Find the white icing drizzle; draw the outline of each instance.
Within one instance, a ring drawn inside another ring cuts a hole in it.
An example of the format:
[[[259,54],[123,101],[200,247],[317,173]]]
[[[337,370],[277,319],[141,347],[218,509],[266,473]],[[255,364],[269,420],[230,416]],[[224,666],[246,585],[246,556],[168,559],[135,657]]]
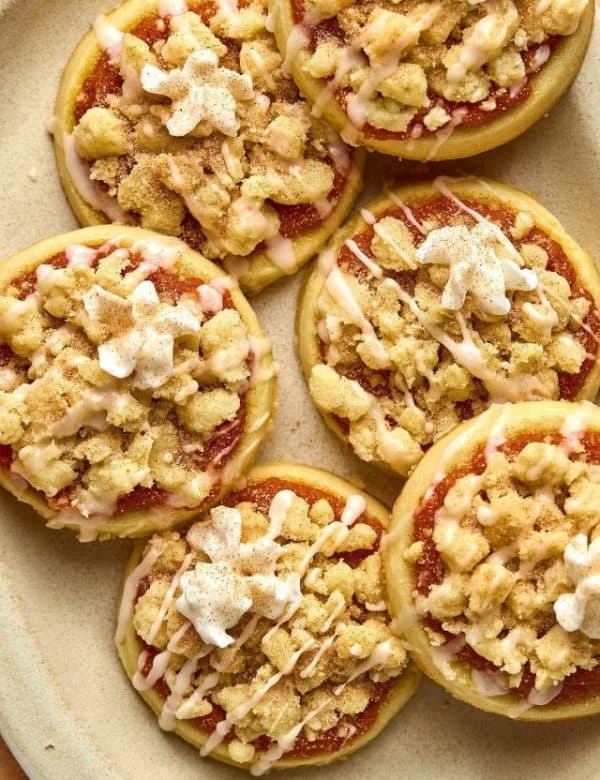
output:
[[[514,84],[509,87],[509,94],[510,98],[514,98],[518,96],[527,83],[527,78],[524,79]]]
[[[218,684],[219,680],[219,672],[212,672],[205,675],[197,682],[195,690],[189,698],[183,701],[176,711],[176,719],[184,719],[194,717],[196,709],[208,692]]]
[[[188,553],[185,557],[180,567],[174,576],[161,603],[160,607],[147,635],[147,643],[152,644],[158,633],[163,623],[165,617],[174,597],[175,592],[179,586],[180,581],[183,574],[190,566],[194,556],[193,553]]]
[[[184,695],[190,686],[194,675],[197,670],[199,661],[209,653],[210,649],[201,651],[190,659],[187,659],[177,674],[169,696],[165,699],[159,718],[159,727],[166,731],[170,731],[174,729],[178,715],[177,714],[181,708]]]
[[[381,602],[373,603],[365,602],[364,606],[368,611],[375,612],[382,612],[387,610],[386,602],[382,600]]]
[[[168,160],[169,171],[178,192],[184,200],[187,209],[190,213],[202,226],[203,232],[209,242],[216,246],[218,243],[218,234],[210,227],[212,220],[211,212],[202,204],[200,200],[188,185],[185,179],[173,157],[169,155]]]
[[[167,270],[177,261],[180,251],[177,246],[167,244],[168,239],[164,239],[160,242],[149,239],[144,239],[133,243],[130,250],[133,255],[137,254],[141,256],[143,261],[137,268],[135,272],[139,273],[144,279],[161,269]]]
[[[360,212],[363,219],[366,223],[372,226],[376,224],[377,220],[374,214],[365,208],[362,208]]]
[[[118,645],[124,640],[127,628],[127,624],[133,608],[140,581],[146,577],[164,550],[165,544],[163,540],[156,538],[151,541],[149,550],[139,563],[130,573],[126,579],[124,584],[118,616],[117,627],[115,637],[115,641]]]
[[[144,675],[144,668],[150,656],[149,651],[144,650],[138,659],[138,668],[132,679],[132,683],[136,690],[141,691],[149,690],[165,675],[172,653],[166,650],[154,656],[148,675]]]
[[[308,47],[310,43],[310,36],[307,28],[302,22],[293,26],[286,42],[286,55],[281,67],[284,73],[289,74],[293,64],[301,50]]]
[[[91,266],[98,256],[98,250],[92,247],[81,245],[71,245],[66,248],[65,252],[68,262],[68,268]]]
[[[165,651],[157,654],[153,659],[150,670],[146,676],[142,673],[150,654],[148,650],[144,650],[140,655],[138,659],[138,669],[132,678],[132,682],[136,690],[142,691],[151,689],[166,673],[171,657],[175,651],[178,644],[190,627],[190,623],[186,621],[182,625],[173,635],[170,640]]]
[[[324,107],[330,100],[335,100],[335,96],[338,89],[343,83],[351,70],[361,67],[364,63],[364,59],[360,49],[360,44],[356,42],[351,45],[344,47],[338,59],[337,63],[336,70],[333,76],[322,89],[313,104],[312,113],[315,117],[321,117]],[[348,142],[352,143],[354,134],[356,136],[356,128],[349,123],[342,134]],[[304,48],[304,44],[299,48]]]
[[[501,673],[486,672],[473,668],[471,670],[471,677],[476,689],[479,694],[488,697],[492,697],[506,695],[510,691],[506,676]]]
[[[574,321],[578,324],[580,328],[584,330],[587,334],[591,336],[596,343],[600,345],[600,338],[578,315],[575,311],[571,311],[570,315]],[[540,288],[548,297],[553,298],[560,302],[560,298],[550,288],[540,285]],[[596,355],[592,355],[592,359],[596,359]]]
[[[200,310],[203,314],[220,312],[223,309],[225,292],[231,290],[235,282],[229,277],[222,277],[201,285],[197,289],[198,302]]]
[[[98,183],[90,179],[89,166],[78,154],[72,135],[63,133],[63,143],[65,162],[69,175],[78,193],[89,205],[105,214],[111,222],[125,225],[128,221],[126,213],[121,209],[116,200],[112,198],[102,189]]]
[[[457,56],[455,60],[447,69],[448,82],[457,83],[463,80],[469,72],[478,70],[487,63],[490,57],[490,51],[494,52],[494,47],[498,38],[502,39],[502,35],[510,26],[515,16],[518,22],[519,17],[518,12],[512,3],[503,5],[495,0],[490,0],[485,4],[486,15],[478,21],[466,32],[462,42],[457,48]]]
[[[512,707],[507,712],[508,716],[512,718],[519,718],[525,712],[536,706],[545,706],[555,699],[559,695],[562,690],[563,684],[559,683],[552,686],[543,692],[539,692],[533,687],[526,699]]]
[[[579,447],[584,434],[588,430],[590,419],[597,411],[598,407],[590,401],[583,401],[578,404],[577,410],[567,416],[560,431],[562,439],[561,447],[567,455],[576,451]]]
[[[507,420],[511,412],[511,405],[506,403],[503,407],[499,417],[493,425],[487,438],[484,454],[486,459],[486,463],[489,463],[491,459],[496,453],[500,447],[506,443],[505,426]]]
[[[478,222],[486,221],[484,217],[478,212],[468,206],[453,193],[448,184],[452,180],[448,177],[440,176],[433,181],[433,186],[446,198],[452,202],[461,210],[473,217]]]
[[[182,15],[188,11],[188,7],[185,0],[159,0],[158,7],[158,13],[160,17]]]
[[[10,390],[13,386],[17,378],[17,375],[15,371],[9,368],[2,368],[0,371],[0,390],[5,391]]]
[[[340,518],[341,526],[328,525],[324,527],[310,547],[302,560],[298,569],[292,576],[298,582],[298,591],[301,582],[314,558],[331,535],[336,533],[336,547],[340,546],[347,538],[351,527],[366,510],[366,500],[361,496],[357,494],[349,497]],[[300,604],[300,599],[291,602],[289,607],[278,621],[265,635],[265,640],[269,637],[279,628],[292,618]]]
[[[385,640],[375,646],[369,657],[361,664],[357,668],[344,683],[334,689],[335,696],[339,696],[352,681],[376,667],[384,665],[390,658],[392,651],[392,646],[390,640]]]
[[[456,656],[464,647],[466,643],[464,634],[460,634],[441,645],[431,647],[431,657],[434,664],[447,680],[453,680],[456,676],[456,671],[452,666],[452,662]]]
[[[551,54],[551,50],[549,45],[543,44],[536,49],[530,69],[530,72],[536,72],[546,64],[550,58]]]
[[[422,235],[427,235],[427,232],[423,225],[417,220],[413,212],[408,205],[403,202],[395,193],[388,190],[387,195],[394,204],[400,208],[407,219]]]
[[[227,714],[226,718],[218,723],[199,753],[203,756],[207,756],[222,742],[235,725],[249,713],[262,699],[283,677],[292,674],[301,656],[315,645],[315,641],[311,638],[294,653],[284,668],[270,677],[249,699]]]
[[[383,272],[380,266],[364,253],[358,246],[354,240],[350,239],[345,241],[345,245],[352,253],[370,272],[374,277],[379,278],[383,277]]]
[[[251,775],[256,776],[260,776],[269,771],[275,762],[282,758],[282,756],[294,746],[297,738],[307,723],[326,707],[330,700],[325,700],[319,705],[307,714],[301,721],[280,737],[275,742],[258,760],[254,762],[250,770]]]
[[[73,435],[81,428],[85,426],[91,427],[97,430],[104,430],[107,426],[105,413],[111,410],[117,410],[122,404],[121,394],[115,389],[103,390],[94,389],[87,391],[83,399],[74,404],[62,418],[52,425],[49,429],[49,435],[62,438]]]
[[[296,497],[294,492],[288,489],[285,489],[278,492],[274,497],[270,505],[268,513],[269,521],[269,526],[266,537],[273,541],[281,534],[283,523],[292,505],[294,498]]]
[[[447,125],[436,132],[436,140],[425,160],[429,161],[434,159],[439,151],[443,146],[451,137],[454,133],[457,127],[461,125],[468,114],[468,108],[464,107],[459,107],[452,110],[451,119]]]
[[[475,343],[461,314],[457,311],[456,316],[461,329],[462,338],[460,342],[455,340],[432,321],[425,312],[420,309],[412,297],[405,292],[398,284],[390,280],[395,285],[398,296],[410,309],[421,324],[430,335],[450,352],[457,363],[467,369],[471,374],[482,382],[488,392],[491,402],[521,401],[535,399],[543,387],[535,375],[519,374],[505,377],[498,374],[487,366],[484,358],[479,348]]]
[[[380,65],[370,67],[369,74],[356,93],[352,93],[347,99],[346,110],[349,119],[356,128],[362,129],[366,122],[369,105],[379,86],[383,80],[396,72],[400,58],[407,47],[413,44],[420,34],[434,23],[441,9],[441,2],[431,2],[426,9],[423,5],[423,12],[420,19],[414,20],[414,24],[408,27],[406,33],[395,42]],[[355,45],[362,47],[365,36],[365,32],[356,39]]]
[[[239,636],[231,646],[222,651],[221,657],[221,661],[216,661],[213,665],[216,671],[221,672],[225,672],[235,657],[237,653],[244,645],[253,634],[260,618],[259,614],[254,614],[247,622]]]
[[[333,644],[338,635],[344,630],[345,624],[340,622],[336,626],[334,632],[322,642],[310,663],[301,671],[299,676],[303,679],[309,678],[315,671],[321,659],[327,651]]]
[[[94,22],[93,27],[99,47],[108,54],[110,65],[117,65],[120,57],[124,33],[114,26],[109,23],[105,14],[100,14]]]
[[[326,219],[333,211],[333,207],[331,203],[327,197],[323,197],[312,204],[318,213],[322,220]]]
[[[375,360],[380,368],[388,368],[390,363],[389,358],[372,325],[366,317],[354,297],[351,290],[340,269],[335,264],[335,259],[334,264],[326,278],[325,283],[326,289],[344,310],[353,323],[362,331],[364,341],[369,347]],[[331,249],[327,250],[322,256],[321,261],[327,256],[334,257]]]
[[[313,567],[307,571],[304,580],[305,587],[312,588],[315,583],[321,575],[322,571],[321,567]]]
[[[374,222],[371,223],[375,234],[380,237],[383,241],[393,248],[394,251],[400,254],[408,268],[413,269],[417,267],[413,259],[407,253],[381,224],[382,223],[376,221],[374,216],[372,214]],[[384,275],[378,265],[379,271],[379,276]]]
[[[346,605],[344,600],[340,600],[340,604],[335,608],[324,623],[321,629],[320,628],[320,633],[326,633],[331,627],[340,615],[344,612]]]
[[[294,246],[292,239],[284,237],[279,233],[274,237],[266,241],[266,255],[276,267],[288,274],[294,273],[297,263]]]

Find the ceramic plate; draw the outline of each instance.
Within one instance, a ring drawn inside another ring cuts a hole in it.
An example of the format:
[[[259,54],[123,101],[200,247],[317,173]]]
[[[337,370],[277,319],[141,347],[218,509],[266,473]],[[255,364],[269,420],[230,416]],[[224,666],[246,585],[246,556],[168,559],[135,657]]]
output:
[[[114,614],[120,574],[130,548],[126,541],[81,545],[66,533],[47,530],[35,516],[4,494],[0,498],[0,730],[32,780],[148,780],[220,780],[243,777],[238,771],[201,758],[176,736],[160,732],[155,719],[127,681],[113,648]],[[0,220],[3,258],[46,236],[76,227],[60,188],[47,127],[62,66],[79,38],[106,4],[100,0],[0,0]],[[344,780],[391,778],[544,778],[566,774],[575,780],[598,777],[600,746],[597,720],[534,727],[487,716],[451,700],[433,684],[424,683],[416,697],[374,742],[344,763],[329,768],[287,773],[289,778]],[[464,162],[463,169],[507,180],[536,194],[593,256],[600,257],[600,230],[598,226],[600,123],[600,34],[597,29],[591,53],[575,86],[547,120],[504,149]],[[381,479],[343,451],[326,429],[310,402],[294,353],[293,314],[301,276],[279,282],[255,300],[255,306],[274,347],[280,366],[280,404],[274,435],[261,454],[263,459],[294,459],[333,470],[365,484],[368,490],[391,502],[402,484],[389,477]],[[371,191],[376,185],[377,170],[394,168],[394,163],[372,155],[368,162]]]

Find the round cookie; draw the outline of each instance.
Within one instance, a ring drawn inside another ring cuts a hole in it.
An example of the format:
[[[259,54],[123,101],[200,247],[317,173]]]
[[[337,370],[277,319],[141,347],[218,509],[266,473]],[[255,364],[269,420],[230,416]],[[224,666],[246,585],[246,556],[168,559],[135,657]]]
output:
[[[491,403],[560,398],[570,400],[594,398],[599,389],[600,281],[594,262],[534,198],[506,184],[476,178],[440,179],[404,185],[368,204],[337,233],[307,279],[299,303],[297,329],[300,359],[313,399],[331,430],[364,460],[406,476],[431,445],[465,419],[481,412]]]
[[[4,262],[0,274],[0,485],[30,505],[53,527],[77,530],[82,540],[120,536],[139,536],[180,524],[199,510],[213,505],[250,465],[269,430],[275,395],[275,377],[270,345],[236,281],[179,240],[124,226],[98,226],[44,240]]]
[[[286,74],[272,34],[266,30],[266,7],[258,0],[234,13],[221,13],[208,1],[189,3],[129,0],[99,19],[73,53],[61,80],[52,128],[59,171],[66,197],[82,225],[110,222],[139,224],[144,228],[177,236],[237,276],[244,291],[254,293],[281,277],[294,272],[316,252],[346,216],[361,185],[362,153],[350,149],[329,126],[310,115],[310,109]]]
[[[282,0],[274,5],[275,34],[300,91],[314,104],[316,113],[323,116],[350,142],[402,158],[428,160],[464,158],[492,149],[518,136],[547,114],[578,74],[588,46],[593,25],[594,3],[584,0],[571,4],[556,0],[541,3],[531,0],[468,4],[454,0],[426,4],[407,0],[391,5],[343,0]]]
[[[542,401],[498,406],[465,423],[431,448],[411,475],[395,505],[384,558],[392,615],[413,649],[413,658],[425,673],[459,699],[488,712],[528,721],[549,721],[575,718],[600,713],[600,675],[598,669],[598,589],[594,579],[598,566],[598,493],[600,489],[600,409],[591,403]]]
[[[174,731],[204,754],[260,775],[269,769],[328,763],[346,757],[372,739],[404,705],[418,687],[419,675],[408,659],[402,642],[391,632],[378,547],[389,520],[385,506],[330,473],[297,464],[268,464],[253,468],[245,485],[189,528],[187,532],[157,535],[146,543],[139,541],[127,566],[121,596],[116,641],[121,660],[135,688],[158,716],[161,727]]]

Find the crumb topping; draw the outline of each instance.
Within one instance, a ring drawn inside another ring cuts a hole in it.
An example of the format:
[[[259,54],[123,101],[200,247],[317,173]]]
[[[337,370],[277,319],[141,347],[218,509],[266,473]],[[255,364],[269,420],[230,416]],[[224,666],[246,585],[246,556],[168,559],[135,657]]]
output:
[[[177,719],[200,718],[210,736],[202,752],[206,755],[225,740],[231,759],[252,765],[252,774],[261,774],[280,758],[306,744],[344,743],[358,730],[353,719],[366,711],[382,684],[399,676],[408,662],[402,642],[392,634],[384,597],[384,585],[379,546],[381,527],[366,518],[364,498],[352,495],[343,508],[323,491],[313,491],[305,501],[290,483],[277,490],[268,502],[230,498],[227,506],[213,509],[210,517],[194,524],[184,537],[174,532],[154,537],[146,547],[144,559],[132,574],[136,588],[141,571],[144,575],[142,593],[133,607],[133,627],[146,646],[138,668],[153,659],[133,681],[140,690],[157,683],[157,666],[164,677],[166,699],[160,721],[163,728],[173,728]]]
[[[215,12],[207,5],[155,21],[165,32],[154,32],[150,45],[144,40],[145,30],[107,35],[105,25],[96,37],[110,58],[108,66],[121,77],[105,97],[89,107],[85,90],[78,97],[88,108],[78,117],[71,137],[81,165],[75,160],[69,169],[76,184],[87,176],[101,190],[95,204],[103,211],[107,195],[120,211],[122,221],[137,221],[145,228],[186,238],[208,258],[222,260],[231,256],[246,256],[265,246],[270,260],[283,268],[289,267],[293,252],[280,209],[291,206],[317,207],[317,220],[325,219],[339,196],[337,176],[346,176],[351,158],[335,133],[313,116],[284,70],[272,34],[266,30],[266,5],[258,0],[233,13]],[[84,196],[90,186],[78,187]]]
[[[177,276],[178,249],[142,241],[129,248],[114,243],[96,249],[78,245],[38,266],[34,273],[13,281],[0,295],[0,338],[3,343],[2,389],[0,393],[0,443],[12,451],[11,476],[22,479],[43,495],[51,507],[76,517],[112,516],[120,499],[138,489],[160,489],[171,506],[199,507],[220,480],[220,470],[242,434],[245,392],[258,380],[250,368],[256,348],[237,310],[226,302],[228,280],[202,284],[203,280]]]
[[[354,452],[365,461],[383,462],[401,474],[408,474],[429,446],[466,419],[497,402],[573,397],[595,360],[599,334],[589,324],[594,313],[590,295],[581,289],[562,249],[535,225],[531,214],[511,211],[506,205],[463,204],[440,179],[436,184],[443,193],[414,206],[414,213],[402,202],[378,216],[362,211],[368,226],[344,244],[336,257],[324,254],[319,268],[324,281],[315,302],[315,324],[321,360],[312,367],[309,380],[311,395],[321,411],[337,418]],[[576,375],[578,386],[572,391],[569,380]]]
[[[587,0],[514,0],[490,0],[486,2],[467,2],[456,0],[422,3],[417,0],[400,0],[391,3],[362,0],[307,0],[294,4],[296,24],[287,45],[293,49],[299,30],[305,30],[301,40],[312,52],[304,68],[311,77],[326,80],[325,95],[341,97],[350,121],[357,129],[366,126],[393,133],[404,133],[410,129],[412,138],[444,128],[452,128],[463,122],[471,107],[475,106],[491,116],[506,98],[513,99],[524,89],[531,74],[537,72],[552,55],[551,45],[556,36],[569,36],[575,32],[588,4]]]
[[[431,540],[443,565],[430,588],[415,593],[418,614],[432,616],[437,623],[423,625],[434,648],[434,662],[449,679],[465,679],[479,686],[481,674],[439,645],[458,640],[457,652],[466,646],[491,664],[498,694],[520,689],[525,675],[534,674],[536,692],[549,695],[543,702],[529,696],[532,703],[546,703],[559,694],[564,680],[578,670],[591,670],[597,666],[600,632],[597,616],[599,592],[596,581],[600,572],[597,550],[598,499],[600,495],[600,467],[591,461],[579,437],[575,442],[530,441],[505,451],[488,443],[484,467],[457,479],[447,492],[442,505],[435,513]],[[423,541],[406,556],[414,562],[423,561]]]

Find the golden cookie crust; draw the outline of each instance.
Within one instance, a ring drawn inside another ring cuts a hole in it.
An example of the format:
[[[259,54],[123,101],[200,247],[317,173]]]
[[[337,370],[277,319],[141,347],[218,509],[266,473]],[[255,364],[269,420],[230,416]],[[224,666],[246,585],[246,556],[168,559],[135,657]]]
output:
[[[68,171],[65,152],[64,134],[70,134],[75,126],[74,109],[77,97],[86,79],[93,71],[102,53],[93,29],[84,36],[74,51],[64,70],[56,100],[52,130],[58,170],[65,195],[78,221],[84,226],[104,224],[109,221],[106,215],[89,204],[81,195]],[[361,150],[350,150],[351,163],[343,189],[332,211],[323,222],[292,239],[295,261],[285,270],[275,264],[259,246],[253,253],[242,260],[249,262],[248,268],[241,264],[237,275],[242,289],[248,294],[254,294],[283,276],[294,273],[316,253],[347,215],[362,185],[362,174],[365,158]],[[105,14],[106,22],[124,31],[131,30],[147,16],[157,13],[159,0],[127,0]]]
[[[464,468],[468,472],[474,458],[501,429],[508,442],[514,437],[560,436],[561,430],[568,420],[581,420],[585,432],[595,435],[600,431],[600,410],[589,402],[575,404],[563,401],[541,401],[494,407],[478,417],[463,424],[431,448],[406,483],[393,508],[389,539],[384,555],[384,560],[391,610],[406,638],[413,648],[412,657],[422,671],[458,699],[487,712],[526,721],[547,722],[585,717],[600,712],[600,693],[556,703],[551,702],[519,711],[523,699],[515,693],[504,695],[483,695],[472,682],[466,681],[464,676],[450,681],[434,662],[431,643],[417,616],[415,605],[414,564],[408,551],[414,540],[413,518],[427,491],[438,480],[441,464],[445,475]]]
[[[0,290],[5,291],[12,281],[32,272],[47,260],[63,252],[70,246],[100,247],[108,242],[127,248],[139,242],[149,242],[178,253],[172,271],[185,278],[189,276],[200,278],[207,282],[223,278],[223,271],[177,239],[158,235],[134,227],[103,225],[79,230],[43,240],[7,260],[0,271]],[[97,521],[89,528],[83,519],[79,522],[50,507],[43,496],[22,480],[11,480],[10,473],[3,468],[0,472],[0,484],[17,498],[33,507],[39,515],[55,527],[66,528],[80,533],[82,540],[105,539],[113,537],[140,537],[161,529],[175,527],[192,517],[198,510],[161,505],[154,508],[129,509],[120,514]],[[271,418],[276,396],[276,382],[270,350],[264,350],[257,363],[262,379],[246,391],[247,413],[242,434],[227,465],[227,477],[206,506],[211,506],[231,489],[231,484],[249,468],[271,428]],[[229,291],[232,302],[250,336],[262,341],[264,335],[254,312],[234,281]]]
[[[581,68],[589,43],[593,27],[594,3],[590,1],[576,32],[562,40],[546,65],[530,77],[532,93],[526,100],[480,127],[456,127],[450,137],[441,143],[435,134],[402,140],[366,137],[362,132],[350,124],[345,112],[336,100],[330,99],[322,106],[323,116],[340,132],[345,131],[352,142],[379,152],[401,158],[428,161],[466,158],[496,148],[519,136],[546,115],[569,87]],[[291,72],[301,92],[314,104],[327,81],[323,78],[315,79],[305,69],[312,53],[302,46],[293,60]],[[275,23],[275,33],[281,53],[285,54],[294,25],[291,0],[278,0],[272,3]]]
[[[440,192],[431,181],[406,184],[391,191],[391,197],[383,195],[366,204],[361,213],[356,213],[337,233],[307,276],[300,294],[296,320],[298,352],[305,378],[309,384],[314,367],[323,363],[318,326],[321,315],[318,310],[318,301],[324,290],[324,281],[330,271],[327,257],[336,258],[347,241],[369,227],[365,214],[376,218],[391,209],[397,209],[397,205],[392,198],[409,208],[434,197],[440,197]],[[597,310],[600,306],[600,278],[591,257],[567,234],[559,222],[532,196],[505,183],[473,177],[442,180],[458,198],[507,208],[516,214],[526,213],[532,216],[534,225],[559,244],[574,269],[579,283],[593,298]],[[600,364],[596,360],[580,390],[572,400],[594,399],[600,387]],[[348,446],[348,430],[341,425],[339,417],[321,408],[321,413],[328,428]],[[372,458],[370,462],[381,469],[406,476],[411,467],[394,468],[384,459]],[[600,348],[596,346],[596,357]],[[364,362],[358,362],[364,369]]]
[[[294,463],[271,463],[255,466],[248,475],[244,487],[252,487],[271,479],[278,479],[291,485],[295,484],[328,494],[334,499],[344,502],[352,495],[362,497],[366,502],[365,515],[387,527],[389,513],[382,504],[342,479],[326,471]],[[416,691],[420,682],[420,674],[410,662],[395,681],[386,698],[379,708],[376,720],[367,731],[350,740],[337,752],[318,753],[304,758],[286,758],[285,755],[274,763],[273,768],[280,769],[327,764],[346,757],[372,740],[405,705]],[[143,645],[133,626],[133,617],[130,613],[117,635],[117,648],[120,659],[129,678],[132,679],[138,669],[138,658]],[[210,734],[192,725],[190,721],[178,719],[173,730],[185,740],[200,750]],[[227,744],[221,743],[210,753],[210,757],[222,762],[250,770],[251,761],[238,762],[233,760],[227,748]],[[158,717],[161,713],[165,700],[159,692],[152,689],[137,691]],[[123,583],[143,558],[145,543],[138,541],[125,569]]]

